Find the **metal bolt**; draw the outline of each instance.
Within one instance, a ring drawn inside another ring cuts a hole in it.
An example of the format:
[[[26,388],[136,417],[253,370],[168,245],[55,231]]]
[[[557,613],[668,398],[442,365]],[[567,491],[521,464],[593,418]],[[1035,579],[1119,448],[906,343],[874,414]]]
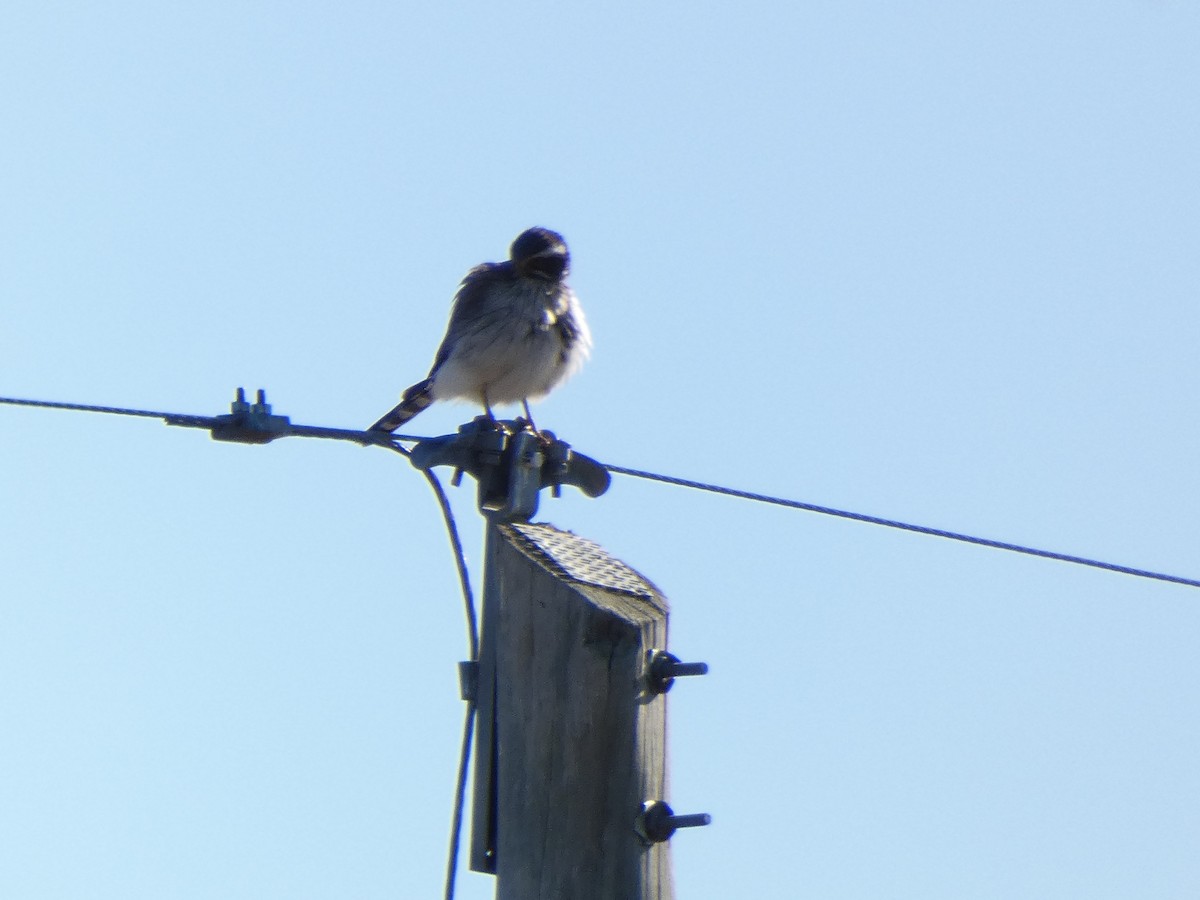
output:
[[[708,674],[708,665],[702,662],[684,663],[668,651],[653,649],[648,653],[647,678],[650,689],[653,693],[660,694],[669,691],[676,677],[694,676]]]
[[[643,802],[642,810],[635,822],[635,830],[647,843],[659,843],[667,840],[680,828],[708,826],[711,822],[711,817],[708,813],[676,815],[668,804],[660,800]]]

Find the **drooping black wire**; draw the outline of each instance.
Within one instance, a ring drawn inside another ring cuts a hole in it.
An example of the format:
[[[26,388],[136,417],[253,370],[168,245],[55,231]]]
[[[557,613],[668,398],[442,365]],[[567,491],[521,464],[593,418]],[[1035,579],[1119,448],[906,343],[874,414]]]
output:
[[[423,472],[438,501],[447,530],[456,564],[463,596],[469,643],[469,659],[475,662],[478,658],[478,630],[474,599],[462,544],[452,509],[445,491],[436,475],[429,469]],[[385,444],[384,446],[406,457],[410,456],[411,452],[405,448],[395,444]]]
[[[454,899],[464,811],[466,787],[475,720],[475,706],[472,700],[467,703],[455,790],[445,881],[444,900]],[[443,487],[431,469],[423,471],[439,503],[447,529],[458,571],[467,620],[470,662],[477,663],[479,656],[479,642],[475,606],[463,549],[453,512]],[[407,457],[411,455],[410,451],[396,444],[384,444],[389,448]]]
[[[445,882],[444,900],[454,900],[457,869],[465,802],[466,783],[473,739],[473,732],[475,720],[475,708],[473,700],[467,704],[457,777]]]
[[[468,635],[469,657],[472,662],[478,662],[478,629],[474,601],[461,540],[448,498],[437,476],[430,470],[423,470],[424,474],[433,491],[441,509],[454,555],[464,602]],[[453,900],[465,799],[466,782],[474,728],[474,703],[469,701],[466,713],[455,794],[447,868],[445,892],[445,900]],[[163,419],[167,424],[201,428],[213,428],[221,421],[219,417],[190,415],[128,408],[30,400],[0,397],[3,404]],[[287,435],[350,441],[364,445],[382,446],[407,457],[412,453],[397,442],[420,440],[409,436],[385,434],[366,431],[289,424],[278,436]]]
[[[958,541],[994,549],[1009,551],[1133,576],[1200,588],[1200,580],[1167,574],[1051,551],[925,526],[798,501],[624,467],[605,464],[606,468],[611,472],[753,501],[793,508],[906,531]]]

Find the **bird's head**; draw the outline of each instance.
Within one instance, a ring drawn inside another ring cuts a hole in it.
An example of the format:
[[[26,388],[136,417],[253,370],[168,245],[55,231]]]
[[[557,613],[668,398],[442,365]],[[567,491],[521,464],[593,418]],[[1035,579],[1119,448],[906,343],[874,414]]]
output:
[[[511,260],[520,275],[550,281],[556,281],[564,277],[568,272],[570,258],[568,249],[562,236],[551,230],[539,227],[534,227],[527,230],[517,237],[511,246],[510,253]]]

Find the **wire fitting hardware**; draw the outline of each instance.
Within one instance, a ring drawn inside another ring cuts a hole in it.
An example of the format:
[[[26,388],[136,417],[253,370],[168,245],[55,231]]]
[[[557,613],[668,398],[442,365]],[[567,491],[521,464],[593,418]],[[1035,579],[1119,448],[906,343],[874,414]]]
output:
[[[473,707],[478,694],[479,674],[479,661],[459,661],[458,668],[461,699]]]
[[[652,649],[647,652],[646,676],[649,689],[656,694],[663,694],[670,690],[676,677],[704,675],[708,673],[708,664],[703,662],[685,663],[668,651],[657,649]]]
[[[415,467],[424,470],[440,465],[456,469],[453,483],[458,483],[464,470],[478,481],[478,506],[481,513],[493,522],[528,521],[537,511],[540,490],[549,487],[556,491],[563,484],[573,485],[590,497],[598,497],[608,489],[611,479],[604,466],[591,458],[575,452],[550,432],[534,432],[524,419],[497,421],[484,415],[460,427],[457,434],[422,439],[411,450],[410,460]]]
[[[244,389],[239,386],[229,414],[215,417],[210,432],[213,440],[257,444],[264,444],[290,433],[291,424],[288,416],[272,415],[271,407],[266,401],[265,389],[258,389],[255,403],[247,404]]]
[[[656,800],[643,803],[642,809],[635,821],[635,832],[648,844],[661,843],[670,839],[677,829],[682,828],[708,826],[713,818],[706,813],[677,815],[665,801]]]

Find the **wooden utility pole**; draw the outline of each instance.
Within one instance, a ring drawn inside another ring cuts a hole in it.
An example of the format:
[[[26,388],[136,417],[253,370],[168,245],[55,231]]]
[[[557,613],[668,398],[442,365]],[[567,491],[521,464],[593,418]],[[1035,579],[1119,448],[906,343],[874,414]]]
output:
[[[477,735],[471,868],[497,875],[497,900],[673,900],[667,838],[676,826],[707,823],[707,816],[671,817],[669,807],[655,806],[648,825],[643,809],[666,794],[665,697],[671,674],[651,663],[650,651],[667,647],[667,602],[653,584],[590,541],[545,524],[488,524],[481,652],[477,694]],[[673,674],[695,674],[703,669],[698,665]]]
[[[604,494],[611,480],[607,469],[546,432],[534,432],[524,420],[498,422],[483,415],[451,435],[419,441],[409,458],[420,470],[445,465],[478,481],[478,507],[487,520],[482,633],[478,660],[462,665],[464,695],[474,711],[477,736],[470,861],[473,870],[497,875],[497,900],[674,900],[667,841],[677,828],[708,824],[708,815],[676,816],[666,802],[665,694],[676,677],[707,672],[703,663],[684,664],[666,651],[667,603],[655,586],[592,542],[545,524],[530,524],[542,489],[573,485],[592,498]]]

